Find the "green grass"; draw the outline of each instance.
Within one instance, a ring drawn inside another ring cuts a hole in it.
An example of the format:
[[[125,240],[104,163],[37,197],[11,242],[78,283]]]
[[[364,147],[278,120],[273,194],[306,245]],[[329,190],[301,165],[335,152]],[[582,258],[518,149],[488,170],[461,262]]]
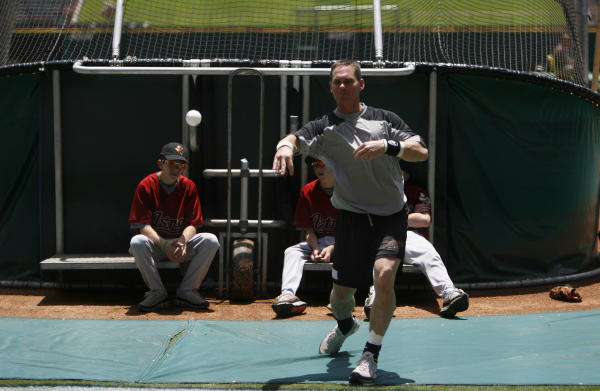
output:
[[[372,6],[372,0],[345,1],[341,0],[139,0],[127,0],[125,4],[124,19],[126,25],[132,23],[139,25],[144,24],[153,28],[204,28],[208,29],[241,28],[271,28],[275,29],[308,28],[317,25],[334,28],[370,28],[372,24],[372,9],[351,9],[350,7]],[[442,8],[438,10],[439,5],[437,0],[404,0],[388,1],[382,0],[382,18],[384,27],[394,27],[411,28],[434,26],[438,25],[438,14],[443,16],[441,26],[448,28],[470,26],[493,28],[501,26],[540,27],[564,25],[564,17],[561,8],[555,0],[445,0],[440,3]],[[79,23],[109,23],[110,20],[102,16],[101,11],[106,1],[114,3],[115,0],[84,0],[79,19]],[[315,11],[314,7],[331,7],[327,10]],[[396,9],[385,9],[392,6]]]

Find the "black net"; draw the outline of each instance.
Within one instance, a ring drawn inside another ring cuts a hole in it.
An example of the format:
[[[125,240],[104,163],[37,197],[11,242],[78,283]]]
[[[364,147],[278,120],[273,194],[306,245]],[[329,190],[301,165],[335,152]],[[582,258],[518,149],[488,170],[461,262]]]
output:
[[[320,62],[348,58],[364,61],[375,61],[373,1],[315,0],[124,0],[122,34],[118,45],[113,45],[116,10],[115,0],[21,0],[0,3],[0,66],[45,62],[74,61],[84,59],[106,60],[135,58],[139,60],[178,59],[240,60],[255,62],[293,60]],[[409,0],[383,1],[381,5],[381,23],[383,34],[382,58],[390,63],[412,62],[458,64],[504,69],[521,72],[545,73],[586,86],[582,37],[581,13],[575,7],[576,1],[536,0],[479,0],[475,1]]]

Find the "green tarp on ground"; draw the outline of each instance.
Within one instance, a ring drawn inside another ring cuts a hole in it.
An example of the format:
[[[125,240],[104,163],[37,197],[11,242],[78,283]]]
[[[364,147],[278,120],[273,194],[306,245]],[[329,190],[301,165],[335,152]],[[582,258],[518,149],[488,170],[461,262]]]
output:
[[[368,323],[363,322],[358,334],[349,338],[336,357],[317,355],[317,348],[321,339],[333,325],[334,321],[203,321],[93,320],[0,318],[0,378],[37,379],[71,379],[128,382],[187,383],[331,383],[345,384],[360,355],[368,333]],[[600,311],[576,311],[565,313],[545,313],[525,315],[469,317],[451,320],[440,318],[394,319],[389,328],[379,360],[378,384],[600,384]]]

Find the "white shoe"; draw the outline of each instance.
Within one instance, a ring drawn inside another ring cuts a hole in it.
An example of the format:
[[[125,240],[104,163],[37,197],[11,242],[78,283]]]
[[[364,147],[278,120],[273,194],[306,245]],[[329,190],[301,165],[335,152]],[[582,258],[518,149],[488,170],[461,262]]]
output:
[[[469,303],[469,297],[467,293],[460,289],[454,289],[450,295],[444,300],[442,309],[440,311],[440,316],[451,318],[455,316],[457,312],[461,312],[468,309]]]
[[[209,306],[209,302],[200,295],[197,290],[189,289],[191,290],[182,290],[177,292],[177,296],[175,300],[175,304],[180,307],[198,309],[207,309]]]
[[[373,384],[376,378],[377,362],[374,357],[372,353],[367,351],[363,353],[361,358],[358,363],[357,367],[351,372],[349,379],[350,384]]]
[[[318,352],[321,354],[336,354],[340,349],[345,339],[349,336],[353,334],[359,329],[360,325],[359,321],[354,317],[353,318],[354,325],[351,330],[346,334],[342,334],[337,325],[332,329],[329,332],[322,341],[319,347]]]
[[[144,312],[148,312],[167,307],[169,303],[168,299],[168,295],[166,291],[162,290],[150,290],[145,293],[145,298],[137,305],[137,309]]]

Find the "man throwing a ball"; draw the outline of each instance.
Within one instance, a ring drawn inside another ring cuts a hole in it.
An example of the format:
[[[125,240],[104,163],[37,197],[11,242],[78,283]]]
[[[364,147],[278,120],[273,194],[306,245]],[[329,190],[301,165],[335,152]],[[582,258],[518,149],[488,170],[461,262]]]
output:
[[[365,85],[359,64],[355,61],[346,60],[335,62],[331,68],[329,86],[336,104],[335,110],[314,121],[309,122],[296,132],[287,136],[278,143],[272,168],[280,175],[294,174],[293,157],[295,152],[307,153],[324,162],[334,173],[335,183],[332,204],[339,210],[335,239],[336,243],[332,273],[333,284],[330,301],[337,324],[324,338],[319,347],[320,354],[334,354],[339,351],[345,339],[359,329],[359,322],[352,315],[355,304],[354,295],[358,287],[368,287],[373,280],[376,292],[376,298],[370,315],[370,333],[358,366],[351,373],[349,381],[354,384],[370,384],[375,382],[378,357],[384,335],[390,323],[396,303],[394,288],[395,276],[404,256],[407,224],[406,198],[403,192],[403,179],[398,159],[414,162],[426,160],[428,152],[422,139],[411,130],[402,119],[392,112],[368,106],[360,101],[360,94]]]

